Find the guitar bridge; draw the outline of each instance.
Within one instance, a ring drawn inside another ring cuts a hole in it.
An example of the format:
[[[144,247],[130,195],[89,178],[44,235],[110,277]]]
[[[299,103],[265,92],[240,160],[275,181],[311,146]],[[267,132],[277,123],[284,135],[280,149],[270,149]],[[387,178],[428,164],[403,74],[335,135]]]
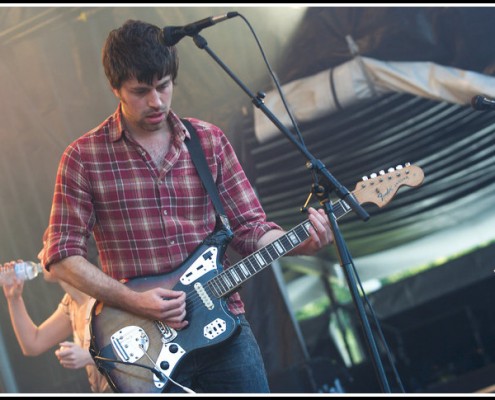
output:
[[[131,362],[135,362],[143,356],[149,347],[149,338],[142,328],[135,326],[127,326],[114,333],[111,337],[112,348],[122,361]]]

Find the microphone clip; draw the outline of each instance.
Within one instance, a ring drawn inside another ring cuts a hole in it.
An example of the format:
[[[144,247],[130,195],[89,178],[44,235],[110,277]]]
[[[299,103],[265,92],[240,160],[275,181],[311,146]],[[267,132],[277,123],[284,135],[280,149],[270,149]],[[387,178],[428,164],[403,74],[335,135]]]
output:
[[[471,100],[471,104],[472,108],[479,111],[490,110],[495,110],[495,99],[493,99],[480,95],[475,95]]]
[[[208,17],[198,21],[189,24],[184,26],[176,26],[164,27],[163,30],[164,41],[166,46],[172,46],[179,42],[183,37],[188,36],[193,36],[197,35],[200,31],[206,28],[226,20],[240,15],[238,12],[232,11],[222,15]]]

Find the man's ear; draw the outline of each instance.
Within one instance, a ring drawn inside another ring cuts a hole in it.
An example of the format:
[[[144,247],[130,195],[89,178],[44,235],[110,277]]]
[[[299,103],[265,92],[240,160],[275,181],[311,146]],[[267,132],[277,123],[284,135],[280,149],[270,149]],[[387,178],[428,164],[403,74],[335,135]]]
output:
[[[120,99],[120,97],[119,90],[114,88],[111,88],[112,91],[115,96],[119,99]]]

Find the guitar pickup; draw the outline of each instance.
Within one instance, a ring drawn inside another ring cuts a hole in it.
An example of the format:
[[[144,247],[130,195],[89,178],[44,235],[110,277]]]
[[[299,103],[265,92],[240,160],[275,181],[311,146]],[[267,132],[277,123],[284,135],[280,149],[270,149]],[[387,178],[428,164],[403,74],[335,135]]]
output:
[[[218,318],[213,321],[205,326],[203,332],[204,337],[208,339],[212,340],[226,331],[226,321],[220,318]]]

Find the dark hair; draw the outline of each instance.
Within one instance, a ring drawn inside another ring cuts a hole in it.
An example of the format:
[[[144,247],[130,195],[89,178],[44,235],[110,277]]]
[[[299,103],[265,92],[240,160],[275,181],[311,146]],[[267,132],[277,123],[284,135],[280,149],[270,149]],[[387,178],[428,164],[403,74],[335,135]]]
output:
[[[127,20],[121,27],[110,31],[102,51],[102,61],[105,73],[113,89],[120,89],[124,81],[135,78],[140,82],[151,84],[155,78],[160,79],[169,74],[174,84],[177,77],[179,60],[175,46],[165,46],[163,39],[163,30],[154,25],[136,20]]]

